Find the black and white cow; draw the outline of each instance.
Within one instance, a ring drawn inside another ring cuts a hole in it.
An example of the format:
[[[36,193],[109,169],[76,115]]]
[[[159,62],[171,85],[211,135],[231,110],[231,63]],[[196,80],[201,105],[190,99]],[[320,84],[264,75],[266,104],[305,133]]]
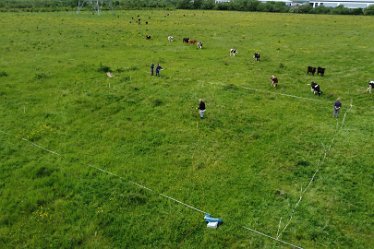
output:
[[[203,45],[201,41],[198,41],[197,43],[197,47],[198,49],[202,49],[203,47]]]
[[[312,81],[310,85],[311,86],[311,90],[315,96],[317,94],[320,96],[322,93],[321,89],[320,88],[320,87],[316,82]]]
[[[168,36],[168,39],[169,43],[173,42],[174,38],[173,36]]]
[[[367,91],[370,93],[371,93],[373,88],[374,88],[374,80],[371,80],[370,82],[369,80],[368,87]]]
[[[307,69],[307,74],[311,73],[313,75],[313,77],[316,72],[316,68],[311,66],[308,66]]]
[[[319,73],[320,76],[324,76],[325,70],[325,68],[319,67],[317,69],[317,76]]]
[[[260,61],[260,53],[256,52],[255,52],[253,56],[253,57],[256,61]]]
[[[231,48],[230,51],[230,56],[236,56],[237,52],[238,53],[237,49],[233,48]]]
[[[274,75],[272,75],[271,78],[271,82],[272,86],[276,88],[278,85],[278,78]]]

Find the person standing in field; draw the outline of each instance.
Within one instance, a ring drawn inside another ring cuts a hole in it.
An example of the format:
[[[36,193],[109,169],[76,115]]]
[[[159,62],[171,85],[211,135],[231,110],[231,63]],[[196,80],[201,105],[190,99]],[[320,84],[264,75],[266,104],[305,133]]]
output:
[[[154,64],[152,63],[150,67],[150,72],[152,77],[154,74]]]
[[[160,71],[163,69],[160,65],[159,63],[156,68],[156,76],[160,76]]]
[[[333,115],[335,118],[338,118],[339,113],[342,106],[341,101],[340,103],[340,98],[338,98],[335,102],[334,104]]]
[[[204,101],[201,99],[199,101],[198,111],[199,110],[200,119],[203,119],[204,118],[204,114],[206,110],[206,106]]]

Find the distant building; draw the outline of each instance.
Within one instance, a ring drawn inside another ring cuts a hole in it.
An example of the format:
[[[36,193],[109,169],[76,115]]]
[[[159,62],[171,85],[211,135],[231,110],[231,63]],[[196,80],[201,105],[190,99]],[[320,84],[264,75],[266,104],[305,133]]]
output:
[[[374,0],[340,0],[309,0],[309,3],[315,8],[319,6],[331,7],[344,6],[344,7],[353,9],[356,8],[366,8],[369,6],[374,4]]]
[[[260,2],[284,2],[286,5],[291,6],[296,6],[302,4],[306,4],[308,3],[315,8],[319,6],[332,7],[336,7],[341,5],[347,8],[366,8],[371,5],[374,5],[374,0],[321,0],[257,0]],[[220,3],[229,2],[232,0],[215,0],[216,3]]]
[[[291,6],[295,6],[300,5],[300,2],[296,2],[291,0],[257,0],[257,1],[265,3],[266,2],[282,2],[286,4],[284,5]]]

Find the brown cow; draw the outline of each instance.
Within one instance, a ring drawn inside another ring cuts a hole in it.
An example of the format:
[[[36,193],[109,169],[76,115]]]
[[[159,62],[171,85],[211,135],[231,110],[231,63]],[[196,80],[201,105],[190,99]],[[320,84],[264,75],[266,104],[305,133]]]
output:
[[[193,44],[193,45],[197,43],[197,41],[195,40],[191,40],[191,38],[188,42],[189,44]]]

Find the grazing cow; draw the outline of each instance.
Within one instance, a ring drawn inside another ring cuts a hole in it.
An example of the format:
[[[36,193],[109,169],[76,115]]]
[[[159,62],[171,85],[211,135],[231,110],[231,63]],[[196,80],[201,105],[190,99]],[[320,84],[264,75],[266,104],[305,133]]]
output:
[[[183,43],[188,43],[189,42],[189,38],[183,38]]]
[[[256,61],[260,61],[260,53],[256,52],[255,52],[253,56],[253,57]]]
[[[369,80],[367,92],[371,93],[373,88],[374,88],[374,80],[370,81]]]
[[[149,40],[151,39],[151,35],[146,35],[146,39]]]
[[[193,45],[197,43],[197,41],[193,39],[191,41],[191,39],[187,42],[192,45]]]
[[[319,67],[317,69],[317,76],[319,73],[320,76],[324,76],[325,70],[325,68]]]
[[[198,41],[197,44],[197,48],[202,49],[203,45],[201,41]]]
[[[272,75],[271,78],[271,82],[272,86],[276,88],[278,85],[278,80],[276,76]]]
[[[230,56],[236,56],[237,52],[238,53],[237,49],[233,48],[231,48],[230,51]]]
[[[320,87],[316,82],[312,81],[310,85],[311,85],[311,90],[314,94],[314,95],[318,94],[320,96],[322,93],[321,89],[320,88]]]
[[[173,42],[174,38],[173,36],[168,36],[168,39],[169,43]]]
[[[316,68],[311,66],[308,66],[307,70],[307,74],[311,73],[313,75],[313,77],[316,72]]]

